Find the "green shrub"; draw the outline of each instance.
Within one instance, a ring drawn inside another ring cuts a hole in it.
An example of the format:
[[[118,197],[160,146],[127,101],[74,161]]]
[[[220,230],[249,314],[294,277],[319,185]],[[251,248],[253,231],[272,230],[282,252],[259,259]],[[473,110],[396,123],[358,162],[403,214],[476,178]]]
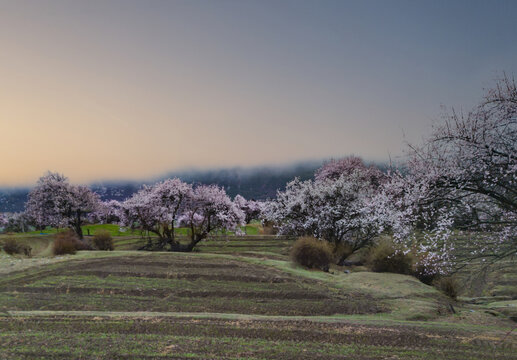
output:
[[[12,255],[19,254],[23,254],[28,257],[31,257],[31,253],[32,249],[29,245],[17,243],[16,240],[12,239],[7,239],[3,245],[3,249],[7,254]]]
[[[329,265],[332,258],[332,251],[330,245],[325,241],[319,240],[313,237],[300,237],[293,245],[291,252],[291,258],[293,262],[308,268],[318,268],[328,272]]]
[[[448,277],[440,277],[436,279],[433,283],[435,287],[446,295],[453,299],[456,299],[458,295],[459,284],[455,277],[451,276],[446,276]]]
[[[101,230],[96,232],[93,238],[93,244],[96,249],[101,250],[108,250],[110,251],[114,249],[113,240],[110,233],[106,230]]]
[[[412,274],[413,266],[413,256],[407,252],[406,254],[395,246],[391,240],[383,239],[370,249],[370,251],[367,256],[367,263],[373,272],[386,272],[404,274]]]

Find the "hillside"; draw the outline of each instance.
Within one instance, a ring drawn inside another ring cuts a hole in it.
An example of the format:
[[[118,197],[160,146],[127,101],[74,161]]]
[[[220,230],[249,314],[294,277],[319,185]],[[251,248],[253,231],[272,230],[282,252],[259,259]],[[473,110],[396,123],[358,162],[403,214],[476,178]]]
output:
[[[368,272],[356,267],[346,274],[341,267],[333,267],[329,273],[292,266],[287,256],[292,240],[265,236],[219,237],[203,242],[195,254],[132,251],[143,241],[139,236],[116,236],[114,252],[87,251],[71,256],[49,258],[45,256],[51,237],[33,235],[24,239],[20,234],[18,239],[35,245],[38,255],[31,259],[15,258],[0,254],[0,352],[0,358],[19,359],[96,359],[100,358],[119,359],[340,359],[378,360],[387,358],[416,360],[447,359],[516,359],[517,334],[510,331],[514,325],[507,317],[483,305],[452,301],[434,288],[406,275]]]

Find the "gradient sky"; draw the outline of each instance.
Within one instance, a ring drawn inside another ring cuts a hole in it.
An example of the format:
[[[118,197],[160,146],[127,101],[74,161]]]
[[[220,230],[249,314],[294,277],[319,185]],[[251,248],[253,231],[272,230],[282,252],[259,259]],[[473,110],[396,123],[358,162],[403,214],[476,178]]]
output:
[[[262,165],[342,156],[353,153],[369,160],[385,160],[402,152],[405,138],[417,142],[441,114],[441,105],[469,108],[479,100],[483,92],[504,71],[517,76],[517,1],[414,1],[324,1],[282,0],[130,1],[86,0],[82,1],[0,0],[0,185],[31,185],[47,170],[60,171],[77,183],[105,179],[139,179],[152,177],[177,168]]]

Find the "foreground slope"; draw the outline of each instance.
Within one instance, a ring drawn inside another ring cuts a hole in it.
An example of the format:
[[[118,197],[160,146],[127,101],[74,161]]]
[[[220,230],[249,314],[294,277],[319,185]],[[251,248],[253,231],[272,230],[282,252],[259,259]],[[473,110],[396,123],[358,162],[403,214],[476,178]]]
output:
[[[362,272],[347,274],[335,272],[331,274],[294,268],[278,253],[263,257],[257,252],[245,256],[205,253],[183,254],[116,251],[112,252],[81,252],[75,256],[50,260],[48,264],[37,264],[18,271],[5,271],[0,281],[0,358],[7,359],[274,359],[516,359],[516,334],[509,332],[514,323],[487,314],[480,309],[455,306],[457,314],[450,314],[450,301],[435,290],[408,276]]]

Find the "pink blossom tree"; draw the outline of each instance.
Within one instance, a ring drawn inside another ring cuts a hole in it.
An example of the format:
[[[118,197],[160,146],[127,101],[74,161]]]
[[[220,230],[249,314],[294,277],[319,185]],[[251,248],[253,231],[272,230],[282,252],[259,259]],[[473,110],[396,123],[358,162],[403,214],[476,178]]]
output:
[[[92,222],[98,222],[106,224],[119,223],[121,218],[122,203],[116,200],[110,200],[108,201],[102,201],[99,205],[94,213],[92,213],[90,218]]]
[[[219,230],[230,230],[241,231],[237,226],[245,224],[245,213],[229,198],[224,189],[215,185],[202,185],[195,188],[192,199],[189,203],[188,207],[181,217],[180,224],[190,229],[191,242],[185,246],[179,246],[176,250],[183,251],[190,251],[201,241],[207,238],[210,233]]]
[[[36,224],[42,226],[68,227],[75,231],[79,238],[83,240],[82,226],[88,214],[96,210],[100,200],[98,195],[85,186],[79,185],[71,185],[66,177],[57,173],[50,172],[39,179],[35,188],[30,191],[26,205],[26,214],[31,217]]]
[[[245,223],[248,224],[254,219],[258,219],[260,216],[263,207],[263,203],[259,201],[245,199],[242,195],[236,195],[234,199],[235,205],[244,212],[245,216]]]
[[[194,193],[191,185],[187,184],[176,178],[166,180],[150,186],[145,186],[122,204],[122,208],[120,214],[122,224],[134,228],[139,228],[158,235],[159,239],[158,249],[164,249],[167,245],[172,251],[180,246],[175,236],[175,229],[180,215],[187,211],[189,205],[193,199]]]
[[[355,177],[359,177],[361,181],[369,183],[376,186],[380,184],[385,176],[376,166],[367,166],[360,157],[351,156],[340,159],[333,159],[327,162],[315,172],[314,177],[316,181],[331,180],[336,180],[342,176],[351,176],[353,173]]]
[[[167,249],[171,251],[192,251],[195,246],[212,232],[218,230],[233,230],[244,221],[244,214],[231,200],[223,189],[213,185],[207,186],[199,186],[194,189],[191,185],[183,182],[178,179],[169,179],[151,186],[145,186],[122,204],[121,219],[124,225],[148,231],[157,235],[159,240],[158,245],[148,244],[146,248],[161,249]],[[175,228],[180,226],[187,227],[190,231],[190,243],[182,245],[175,235]]]

